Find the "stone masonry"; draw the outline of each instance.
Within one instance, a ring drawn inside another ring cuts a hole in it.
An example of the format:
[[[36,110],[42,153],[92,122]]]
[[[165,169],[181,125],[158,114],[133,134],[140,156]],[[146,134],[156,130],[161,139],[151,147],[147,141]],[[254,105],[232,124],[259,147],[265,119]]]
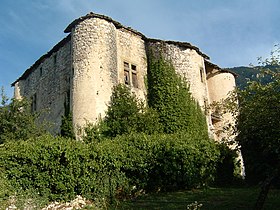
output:
[[[88,122],[96,122],[100,117],[104,117],[112,92],[112,87],[119,83],[124,83],[131,87],[131,91],[135,93],[137,97],[146,100],[146,93],[145,80],[147,73],[147,48],[151,47],[159,52],[174,65],[176,72],[183,76],[189,83],[192,94],[204,110],[211,102],[223,100],[229,92],[235,88],[235,74],[222,69],[209,61],[209,57],[201,52],[198,48],[186,42],[166,41],[148,38],[142,34],[113,20],[109,17],[92,13],[90,13],[73,21],[65,30],[69,35],[52,48],[49,52],[41,57],[12,84],[15,88],[15,99],[26,97],[32,99],[32,110],[36,111],[43,110],[43,118],[52,123],[51,132],[55,134],[60,132],[61,119],[67,112],[71,112],[73,116],[73,124],[75,128],[84,126]],[[206,110],[209,134],[218,140],[222,137],[215,135],[213,131],[221,129],[226,121],[233,120],[229,117],[225,119],[218,119],[213,117],[211,110]]]

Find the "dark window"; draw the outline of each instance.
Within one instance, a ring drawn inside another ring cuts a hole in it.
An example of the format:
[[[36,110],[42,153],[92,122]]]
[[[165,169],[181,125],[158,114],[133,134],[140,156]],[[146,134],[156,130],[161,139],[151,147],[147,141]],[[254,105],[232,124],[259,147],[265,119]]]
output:
[[[200,68],[200,74],[201,82],[204,82],[203,75],[203,68]]]
[[[57,55],[55,53],[54,57],[53,62],[54,60],[54,65],[56,65],[57,61]]]
[[[34,112],[37,110],[37,97],[36,93],[32,96],[31,101],[32,101],[31,106],[31,111]]]
[[[124,83],[128,85],[130,85],[130,72],[129,63],[124,62]]]
[[[40,68],[40,78],[42,76],[43,72],[43,68],[41,66]]]

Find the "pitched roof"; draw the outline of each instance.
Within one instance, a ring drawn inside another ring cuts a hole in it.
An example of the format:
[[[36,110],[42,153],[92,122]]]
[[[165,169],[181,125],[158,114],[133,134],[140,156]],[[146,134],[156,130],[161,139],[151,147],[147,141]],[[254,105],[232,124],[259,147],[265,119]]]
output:
[[[239,75],[235,73],[236,72],[230,71],[231,70],[225,68],[221,68],[217,65],[213,63],[209,62],[211,61],[205,60],[205,64],[206,64],[220,71],[221,72],[231,73],[232,74],[236,77]]]
[[[103,19],[114,24],[117,29],[123,28],[135,34],[140,36],[143,40],[151,42],[164,42],[168,44],[171,44],[176,45],[182,47],[189,48],[194,50],[199,54],[206,59],[210,59],[206,54],[202,53],[198,47],[194,46],[187,42],[173,41],[168,41],[164,40],[147,38],[145,35],[135,30],[130,27],[127,27],[107,16],[91,12],[86,15],[76,19],[68,25],[64,31],[66,33],[70,33],[72,29],[73,28],[78,24],[83,21],[90,18],[98,18]],[[62,40],[57,44],[48,52],[42,56],[30,67],[15,81],[10,85],[14,86],[16,84],[15,83],[19,81],[19,80],[26,79],[29,74],[33,72],[35,68],[36,68],[47,58],[51,56],[51,54],[59,50],[66,43],[71,39],[71,34],[70,34]]]
[[[14,86],[16,82],[18,82],[20,80],[26,79],[28,75],[34,71],[44,60],[48,58],[55,52],[56,52],[69,41],[70,41],[71,37],[70,33],[69,35],[68,35],[53,47],[50,51],[43,55],[32,65],[15,81],[10,85],[13,86]]]
[[[152,42],[163,42],[168,44],[172,44],[177,46],[186,48],[195,50],[197,53],[206,59],[211,59],[207,55],[201,52],[199,48],[187,42],[174,41],[168,40],[163,40],[157,39],[147,38],[147,41]]]
[[[87,19],[94,18],[104,19],[105,20],[114,24],[117,29],[122,28],[123,28],[136,34],[140,36],[145,39],[147,37],[141,33],[135,30],[130,27],[127,27],[118,22],[107,16],[91,12],[86,15],[76,19],[68,25],[64,31],[66,33],[70,33],[72,29],[73,28],[78,24],[83,21]]]

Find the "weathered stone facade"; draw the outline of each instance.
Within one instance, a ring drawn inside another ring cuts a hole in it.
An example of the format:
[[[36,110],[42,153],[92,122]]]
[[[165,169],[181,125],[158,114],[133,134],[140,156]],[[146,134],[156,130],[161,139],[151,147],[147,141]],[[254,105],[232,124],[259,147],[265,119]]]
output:
[[[104,116],[112,91],[112,87],[119,83],[124,83],[130,86],[132,91],[140,98],[146,100],[145,78],[147,74],[147,48],[151,47],[159,52],[174,65],[176,71],[189,82],[191,92],[202,108],[207,107],[211,102],[223,99],[229,91],[233,90],[235,83],[234,75],[209,62],[209,57],[203,53],[196,47],[184,42],[166,41],[147,38],[142,34],[130,28],[126,27],[106,16],[91,13],[73,21],[65,30],[69,35],[55,46],[52,50],[38,60],[18,79],[13,83],[15,90],[15,98],[27,97],[32,98],[33,110],[49,110],[45,115],[45,119],[53,123],[52,133],[59,133],[62,117],[69,108],[73,115],[73,123],[75,127],[84,125],[88,122],[94,122]],[[207,118],[210,132],[214,129],[211,111],[207,111]],[[223,122],[214,123],[215,126],[222,126]]]

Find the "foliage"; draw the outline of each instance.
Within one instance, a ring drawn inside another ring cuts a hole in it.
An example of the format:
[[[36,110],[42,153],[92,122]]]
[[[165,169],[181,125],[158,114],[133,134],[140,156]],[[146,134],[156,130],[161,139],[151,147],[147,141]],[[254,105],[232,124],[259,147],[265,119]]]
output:
[[[73,114],[69,113],[68,114],[62,117],[61,127],[60,128],[61,132],[61,136],[64,137],[69,138],[73,138],[74,140],[75,136],[74,131],[72,123],[72,115]]]
[[[7,200],[10,194],[14,193],[13,192],[11,185],[9,181],[5,175],[3,170],[4,169],[0,168],[0,206],[2,201],[3,203],[3,200]]]
[[[105,120],[104,120],[108,127],[107,134],[109,136],[114,137],[121,134],[135,132],[137,129],[137,124],[139,117],[140,110],[139,107],[138,102],[135,96],[131,94],[130,93],[129,89],[124,85],[118,85],[113,88],[113,91],[106,115]]]
[[[231,149],[230,149],[228,145],[224,143],[217,144],[217,145],[221,154],[220,157],[219,162],[217,165],[217,170],[216,168],[217,174],[215,179],[215,183],[219,186],[231,186],[237,177],[235,173],[236,168],[240,168],[240,166],[238,162],[237,161],[238,156],[235,150]]]
[[[256,184],[262,181],[262,189],[256,203],[255,209],[262,209],[270,187],[274,180],[279,179],[280,175],[280,123],[279,119],[280,115],[280,47],[276,45],[276,49],[271,52],[270,58],[265,59],[259,58],[259,66],[255,67],[255,68],[258,73],[255,80],[249,80],[247,85],[243,90],[238,89],[229,99],[229,106],[236,121],[236,140],[241,148],[246,171],[246,181],[251,184]],[[238,98],[238,103],[232,103],[233,101],[237,101]]]
[[[143,134],[138,134],[119,136],[112,141],[109,139],[98,142],[94,142],[89,144],[60,137],[54,137],[47,135],[25,141],[13,142],[7,142],[0,149],[0,164],[3,168],[3,174],[15,190],[32,190],[41,196],[47,197],[51,200],[67,200],[72,199],[77,195],[81,195],[87,198],[96,199],[114,200],[117,196],[129,196],[139,190],[172,189],[196,187],[206,185],[212,182],[215,174],[215,168],[219,157],[219,153],[214,143],[197,136],[190,134],[183,134],[161,135],[155,135],[147,136]]]
[[[205,117],[200,108],[192,97],[187,84],[185,80],[175,72],[175,70],[171,63],[165,60],[162,55],[157,56],[153,54],[153,52],[151,49],[148,59],[148,102],[149,106],[156,110],[159,116],[160,123],[162,123],[163,127],[165,133],[173,133],[184,130],[193,130],[201,132],[202,135],[207,136],[207,128],[206,121]]]
[[[140,196],[138,198],[131,200],[127,200],[120,203],[116,210],[131,209],[135,210],[152,209],[171,210],[186,209],[190,206],[196,207],[195,203],[202,204],[201,209],[214,210],[244,210],[253,209],[255,197],[259,194],[259,189],[255,187],[250,187],[233,187],[208,188],[187,190],[183,190],[172,192],[167,192],[151,193]],[[268,200],[265,205],[263,209],[268,210],[278,210],[280,205],[280,189],[273,189],[271,193],[269,193]]]
[[[245,89],[238,92],[239,106],[237,120],[237,127],[238,133],[237,140],[241,146],[242,151],[245,163],[247,180],[254,184],[265,179],[269,174],[279,173],[280,164],[280,120],[279,122],[280,114],[280,64],[273,53],[271,59],[267,59],[261,63],[263,67],[257,67],[260,72],[257,81],[250,81]],[[271,81],[267,83],[266,77],[270,77]]]
[[[124,177],[120,171],[120,162],[117,158],[119,154],[116,154],[118,150],[112,145],[101,145],[95,146],[72,140],[59,137],[54,137],[48,135],[32,140],[6,143],[1,149],[0,160],[1,165],[6,176],[15,190],[32,190],[38,193],[39,195],[48,197],[51,200],[64,200],[72,199],[77,195],[83,195],[92,198],[103,198],[113,197],[119,183],[124,182]]]
[[[20,100],[12,99],[9,105],[8,103],[7,105],[8,99],[2,92],[1,97],[2,95],[2,105],[0,108],[0,144],[12,140],[17,140],[21,139],[25,140],[34,137],[39,136],[45,132],[45,124],[43,123],[40,124],[35,122],[38,118],[39,114],[37,113],[32,113],[30,108],[30,104],[28,100],[24,99]]]
[[[115,137],[119,135],[127,134],[137,132],[142,132],[147,134],[151,134],[161,132],[161,126],[159,122],[157,112],[156,112],[150,108],[144,106],[144,103],[138,99],[136,97],[130,90],[126,85],[121,84],[114,86],[113,90],[110,103],[109,103],[107,112],[104,120],[100,119],[98,123],[95,125],[89,123],[85,130],[86,135],[83,139],[88,142],[94,140],[100,140],[104,137]]]
[[[212,182],[215,174],[216,165],[219,157],[219,152],[214,142],[206,140],[199,136],[196,136],[190,133],[183,133],[179,134],[157,134],[148,136],[144,134],[135,134],[120,136],[114,139],[114,143],[119,145],[114,148],[121,148],[125,155],[122,158],[122,170],[130,181],[130,186],[134,186],[138,190],[142,189],[149,190],[164,190],[188,188],[202,186],[206,185]]]

